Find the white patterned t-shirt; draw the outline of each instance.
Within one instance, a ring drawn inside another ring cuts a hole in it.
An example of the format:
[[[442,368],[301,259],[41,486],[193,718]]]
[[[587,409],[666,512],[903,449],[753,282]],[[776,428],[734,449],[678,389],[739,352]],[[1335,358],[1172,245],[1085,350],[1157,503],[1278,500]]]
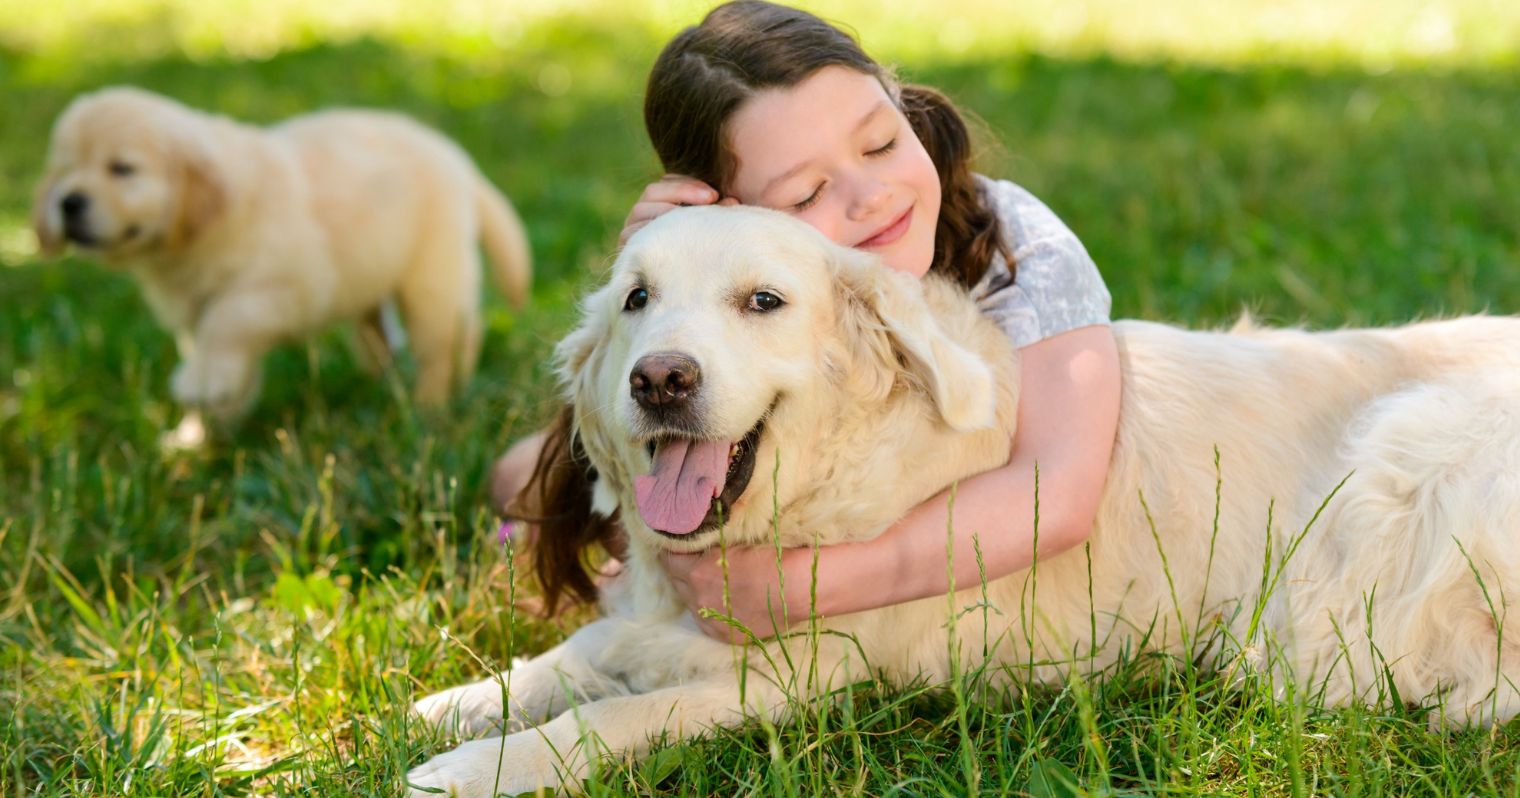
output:
[[[1110,323],[1111,297],[1096,266],[1076,236],[1046,205],[1020,186],[1005,180],[994,180],[977,175],[978,183],[999,219],[1002,237],[1016,264],[1012,277],[1004,257],[996,254],[983,278],[971,290],[979,309],[1004,331],[1018,348],[1084,326]]]

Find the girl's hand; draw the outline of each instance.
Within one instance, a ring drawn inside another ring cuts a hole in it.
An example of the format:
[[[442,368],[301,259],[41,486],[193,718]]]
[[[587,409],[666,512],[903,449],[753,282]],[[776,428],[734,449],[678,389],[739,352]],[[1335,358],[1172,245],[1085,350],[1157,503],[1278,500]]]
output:
[[[619,237],[619,246],[626,244],[630,236],[654,219],[675,208],[681,206],[718,204],[727,205],[738,204],[735,198],[720,198],[718,191],[700,180],[681,175],[667,174],[659,181],[649,184],[629,213]]]
[[[810,548],[783,549],[778,573],[776,549],[768,546],[745,546],[727,548],[728,593],[732,609],[725,610],[724,591],[724,570],[719,547],[693,554],[664,553],[662,563],[674,586],[704,633],[715,639],[733,644],[743,643],[749,638],[719,618],[703,618],[701,611],[707,609],[731,617],[761,639],[771,637],[786,631],[792,623],[808,618],[813,554]]]

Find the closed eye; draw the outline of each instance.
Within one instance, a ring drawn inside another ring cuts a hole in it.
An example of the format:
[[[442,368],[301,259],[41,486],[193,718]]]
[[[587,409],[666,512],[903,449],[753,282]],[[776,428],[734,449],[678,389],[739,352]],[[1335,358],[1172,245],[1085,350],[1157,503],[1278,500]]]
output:
[[[895,149],[898,143],[898,140],[895,136],[884,145],[876,149],[868,151],[866,155],[870,157],[875,157],[888,154]]]
[[[133,164],[119,160],[113,160],[108,165],[108,170],[111,175],[117,177],[126,177],[130,176],[136,172],[136,168]]]
[[[804,211],[816,204],[821,197],[824,189],[824,184],[820,184],[806,199],[792,205],[791,210],[795,212],[799,212]]]

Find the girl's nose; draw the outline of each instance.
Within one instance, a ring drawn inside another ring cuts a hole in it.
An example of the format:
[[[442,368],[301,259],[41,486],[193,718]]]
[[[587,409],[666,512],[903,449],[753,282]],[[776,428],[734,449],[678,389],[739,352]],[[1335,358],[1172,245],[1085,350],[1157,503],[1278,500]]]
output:
[[[867,176],[860,179],[854,193],[854,197],[849,209],[849,216],[854,221],[867,220],[887,207],[890,196],[890,190],[886,184],[872,177]]]

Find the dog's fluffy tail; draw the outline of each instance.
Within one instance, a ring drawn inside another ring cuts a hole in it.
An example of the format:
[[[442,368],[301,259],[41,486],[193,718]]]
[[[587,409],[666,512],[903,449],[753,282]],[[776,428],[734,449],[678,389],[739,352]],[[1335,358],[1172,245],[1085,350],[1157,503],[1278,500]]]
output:
[[[524,225],[508,200],[482,176],[477,182],[476,197],[477,213],[480,220],[481,238],[485,252],[490,262],[492,274],[498,288],[514,307],[521,307],[528,299],[532,274],[531,254]]]

